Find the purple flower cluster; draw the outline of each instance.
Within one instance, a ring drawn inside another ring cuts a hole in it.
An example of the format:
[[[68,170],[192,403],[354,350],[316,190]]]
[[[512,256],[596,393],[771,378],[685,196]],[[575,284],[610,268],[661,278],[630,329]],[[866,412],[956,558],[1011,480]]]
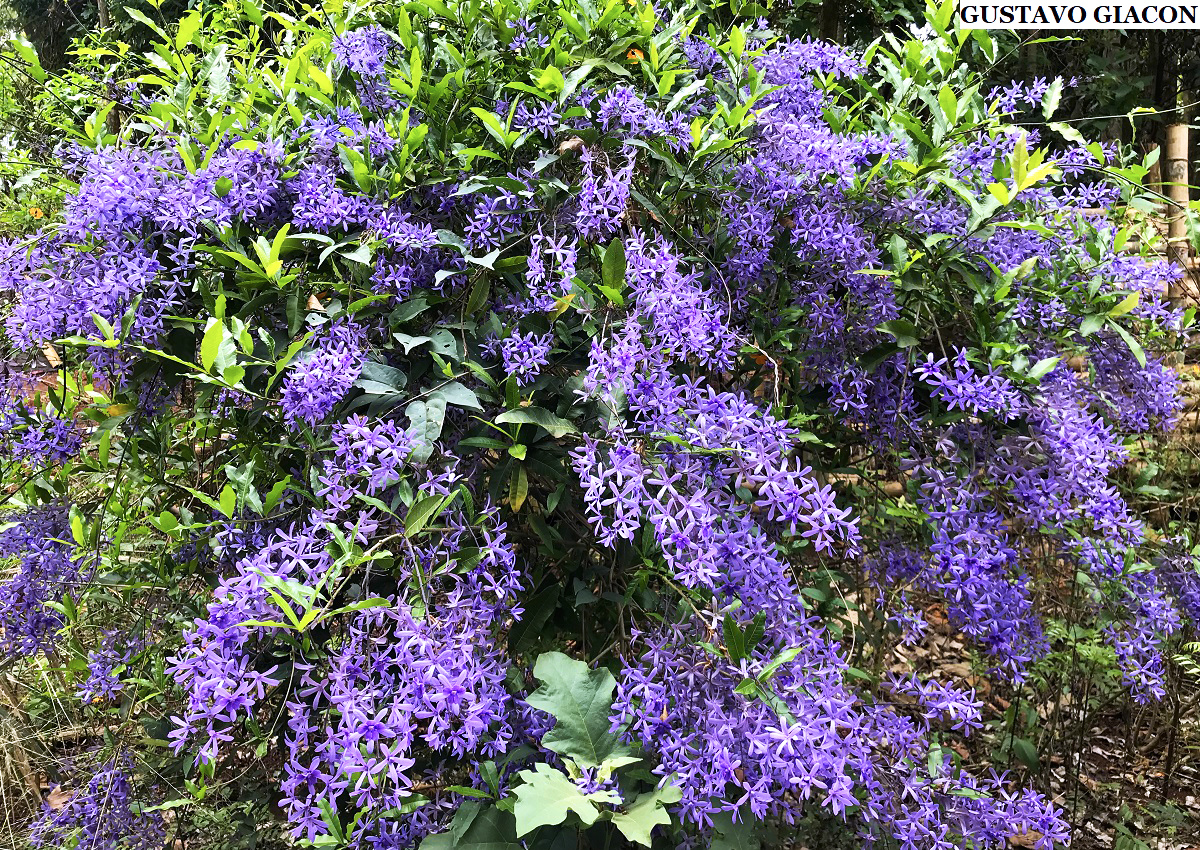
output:
[[[314,346],[291,367],[284,382],[280,404],[286,421],[296,426],[301,422],[314,426],[328,417],[337,403],[343,399],[361,372],[365,356],[365,334],[362,328],[350,322],[339,321],[322,330]]]
[[[453,588],[444,607],[437,603],[438,617],[415,615],[411,605],[394,599],[389,606],[361,612],[348,626],[341,646],[320,664],[302,665],[300,679],[289,704],[288,743],[289,757],[282,786],[284,805],[296,835],[311,840],[329,830],[321,819],[321,805],[347,796],[355,808],[378,816],[418,801],[414,787],[420,777],[416,758],[424,750],[450,757],[493,757],[506,751],[512,741],[511,698],[504,684],[508,665],[491,631],[492,619],[474,620],[486,612],[464,598],[466,588]],[[391,829],[386,819],[372,827],[386,834]],[[327,706],[318,714],[311,705]]]
[[[943,401],[950,410],[963,410],[978,414],[990,413],[1006,418],[1013,415],[1021,406],[1021,398],[1008,378],[1004,377],[995,366],[982,375],[969,364],[967,351],[960,349],[954,358],[953,373],[947,371],[947,359],[943,358],[935,362],[931,353],[926,362],[918,365],[915,371],[917,376],[931,387],[933,395]]]
[[[778,609],[753,655],[736,663],[701,647],[721,630],[718,614],[639,636],[645,652],[621,679],[613,725],[661,756],[657,772],[672,779],[684,792],[678,808],[684,820],[706,830],[720,813],[732,810],[793,824],[812,806],[844,818],[854,811],[864,839],[875,842],[890,836],[909,846],[951,850],[971,841],[981,846],[1002,846],[1025,826],[1042,834],[1043,847],[1059,846],[1068,840],[1067,825],[1055,806],[1034,792],[1008,793],[1002,777],[977,778],[952,770],[949,755],[930,759],[930,717],[964,732],[978,725],[979,706],[969,695],[945,686],[902,679],[891,682],[892,692],[917,698],[919,710],[914,717],[896,710],[893,704],[863,704],[844,683],[845,663],[838,648],[793,598],[791,608]],[[766,698],[745,695],[742,683],[759,681]],[[783,639],[800,641],[789,650]]]
[[[326,461],[323,474],[320,479],[322,486],[320,494],[333,509],[340,511],[349,509],[352,496],[360,490],[371,496],[377,495],[400,480],[402,467],[412,449],[412,439],[392,421],[372,423],[360,415],[352,415],[342,422],[335,423],[332,427],[331,439],[335,457]]]
[[[611,164],[604,164],[602,174],[596,174],[597,158],[590,148],[585,147],[579,152],[584,169],[584,175],[578,191],[578,211],[575,218],[575,227],[584,239],[605,239],[613,235],[625,219],[629,199],[635,160],[632,151],[628,152],[624,166],[614,170]]]
[[[354,415],[331,426],[331,449],[317,479],[319,504],[307,524],[222,536],[222,560],[235,559],[235,573],[220,582],[205,618],[199,619],[169,669],[188,691],[189,704],[171,736],[177,750],[194,741],[204,762],[214,761],[233,740],[242,723],[268,704],[282,706],[287,718],[287,756],[280,785],[294,836],[311,841],[331,833],[326,812],[348,810],[360,824],[357,839],[373,847],[407,847],[446,823],[461,797],[438,789],[453,783],[438,777],[446,760],[498,757],[514,746],[524,722],[508,686],[509,664],[500,629],[521,615],[516,599],[523,586],[514,551],[496,509],[484,503],[471,517],[449,504],[466,484],[454,470],[428,471],[415,481],[406,463],[413,441],[395,422]],[[278,600],[282,591],[312,608],[337,609],[350,579],[365,598],[374,568],[347,573],[345,547],[395,539],[398,518],[382,508],[409,485],[421,487],[412,500],[447,498],[440,515],[424,518],[440,527],[435,535],[412,537],[377,575],[389,593],[367,600],[367,607],[337,621],[336,640],[322,650],[279,652],[290,631]]]
[[[67,336],[100,337],[95,316],[114,327],[131,344],[155,345],[165,335],[169,316],[180,314],[190,285],[184,281],[195,265],[194,250],[199,234],[245,222],[270,222],[282,202],[282,145],[267,141],[252,148],[234,147],[236,136],[221,143],[202,167],[189,167],[172,145],[122,148],[103,147],[88,152],[67,147],[63,153],[69,173],[78,177],[78,189],[65,200],[61,220],[48,226],[31,248],[14,242],[1,248],[0,288],[22,293],[4,322],[10,338],[21,348],[35,350],[49,340]],[[117,379],[126,376],[125,355],[95,349],[91,359]]]
[[[497,192],[478,195],[463,227],[464,241],[472,251],[485,252],[497,249],[522,232],[533,217],[526,197],[533,192],[532,174],[528,173],[506,174],[507,181],[515,181],[520,188],[501,186]]]
[[[553,343],[553,334],[549,333],[540,335],[532,332],[526,334],[514,333],[499,342],[501,360],[506,374],[516,378],[519,385],[525,385],[533,382],[547,364]]]
[[[609,90],[600,100],[595,110],[595,117],[605,131],[621,138],[652,138],[665,144],[673,150],[682,151],[691,143],[686,113],[678,113],[669,117],[651,107],[629,86],[618,86]]]
[[[548,236],[540,228],[531,238],[526,279],[528,290],[526,312],[547,312],[554,309],[556,299],[564,297],[570,293],[579,260],[577,239],[568,234],[553,234]]]
[[[65,623],[63,616],[45,604],[76,596],[89,579],[89,561],[87,553],[78,553],[72,540],[67,509],[56,506],[45,506],[14,513],[0,514],[0,558],[17,560],[16,572],[0,588],[0,650],[4,655],[20,657],[51,651],[55,646],[55,634]]]
[[[1050,81],[1043,77],[1038,77],[1027,83],[1017,79],[1006,86],[999,86],[992,89],[988,96],[988,100],[994,103],[997,110],[1003,114],[1015,113],[1027,108],[1040,107],[1055,81],[1067,88],[1074,88],[1078,83],[1077,79]]]
[[[319,528],[292,527],[275,532],[263,546],[237,560],[235,574],[222,579],[216,588],[205,618],[197,620],[180,651],[170,661],[168,670],[189,694],[185,714],[174,719],[177,725],[170,737],[177,751],[181,750],[191,736],[202,734],[198,757],[203,764],[216,760],[222,746],[233,741],[232,727],[264,698],[268,690],[281,684],[277,663],[271,663],[269,655],[255,650],[268,645],[281,626],[250,624],[260,622],[277,622],[282,614],[272,596],[277,583],[290,581],[313,588],[330,572],[332,559],[326,549],[330,533]]]
[[[376,24],[334,36],[332,44],[333,53],[341,65],[357,75],[357,90],[363,106],[371,112],[381,114],[400,108],[400,101],[396,99],[387,77],[386,64],[394,44],[393,37]]]
[[[517,104],[513,116],[513,126],[524,133],[536,133],[548,139],[552,139],[556,135],[561,119],[560,114],[555,104],[551,102],[540,102],[535,106],[530,106],[527,101],[523,100]]]
[[[655,383],[634,373],[643,394],[628,396],[639,421],[633,430],[609,434],[610,447],[588,437],[572,457],[582,483],[588,514],[603,544],[633,538],[644,517],[653,527],[668,569],[685,586],[756,593],[747,560],[752,553],[777,562],[770,550],[772,537],[810,540],[818,552],[854,552],[859,535],[848,509],[837,507],[832,489],[813,480],[811,470],[790,459],[796,433],[743,398],[683,380],[666,385],[661,374]],[[618,391],[628,376],[608,370],[604,393]],[[654,455],[641,455],[633,441],[657,443]],[[740,488],[758,492],[758,498],[748,505],[737,493]],[[594,374],[598,373],[608,363],[595,363]]]
[[[117,630],[105,630],[98,647],[89,651],[87,665],[87,678],[76,687],[79,698],[86,703],[101,704],[116,700],[124,688],[121,675],[126,664],[143,649],[139,640],[134,640]]]
[[[133,759],[126,754],[99,764],[87,779],[85,786],[68,790],[66,803],[54,810],[47,805],[42,815],[32,826],[29,841],[30,847],[51,850],[68,846],[82,850],[153,850],[162,846],[166,838],[166,829],[162,817],[157,813],[146,812],[144,807],[149,804],[141,794],[137,781],[132,773]]]
[[[36,409],[22,400],[23,391],[18,386],[12,396],[0,395],[0,456],[31,466],[43,466],[63,463],[77,456],[83,444],[83,435],[78,425],[51,412]]]
[[[549,40],[546,36],[539,34],[536,25],[525,16],[514,21],[509,21],[508,26],[514,30],[511,40],[508,45],[509,51],[518,52],[527,49],[531,46],[538,48],[544,48],[548,46]]]

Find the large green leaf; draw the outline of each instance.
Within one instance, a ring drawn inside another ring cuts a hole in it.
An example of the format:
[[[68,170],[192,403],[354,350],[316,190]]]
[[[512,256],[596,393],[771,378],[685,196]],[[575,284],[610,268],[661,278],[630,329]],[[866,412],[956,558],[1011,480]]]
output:
[[[456,496],[457,490],[448,495],[444,496],[437,494],[421,498],[413,504],[405,518],[405,536],[410,538],[417,534],[427,526],[431,520],[435,519]]]
[[[557,722],[542,740],[543,746],[572,760],[584,767],[598,767],[611,758],[630,754],[631,750],[611,730],[610,716],[616,681],[607,669],[591,670],[585,663],[570,658],[559,652],[548,652],[539,656],[534,668],[534,676],[543,684],[526,699],[530,705],[554,716]]]
[[[602,281],[605,286],[618,292],[624,288],[627,269],[627,259],[623,244],[619,237],[614,237],[605,250],[602,263]]]
[[[426,837],[420,845],[420,850],[506,850],[522,850],[523,846],[517,839],[512,815],[493,806],[472,802],[468,802],[461,805],[452,822],[449,831]]]
[[[432,393],[430,397],[439,397],[445,400],[446,404],[482,411],[483,408],[475,392],[457,381],[452,381],[441,385]]]
[[[668,786],[664,788],[641,794],[621,812],[612,813],[612,822],[623,834],[627,839],[648,847],[652,846],[652,830],[659,825],[669,825],[672,819],[664,806],[678,802],[683,797],[680,789],[674,786]]]
[[[577,428],[569,421],[541,408],[532,406],[505,411],[495,418],[496,424],[535,424],[543,428],[556,438],[575,432]]]
[[[714,830],[710,850],[760,850],[762,842],[755,819],[747,817],[744,811],[738,821],[734,821],[731,814],[723,812],[713,816]]]
[[[592,799],[598,795],[585,795],[581,788],[558,771],[546,764],[540,763],[532,770],[521,771],[519,775],[524,782],[512,791],[517,798],[513,809],[518,837],[523,837],[539,827],[561,824],[573,813],[583,826],[592,826],[602,814]],[[605,802],[615,802],[617,798],[611,797]],[[602,792],[606,798],[610,792]]]
[[[404,409],[410,420],[409,432],[415,444],[411,457],[414,462],[423,463],[432,455],[434,444],[441,434],[447,405],[445,397],[434,394],[425,401],[415,400]]]

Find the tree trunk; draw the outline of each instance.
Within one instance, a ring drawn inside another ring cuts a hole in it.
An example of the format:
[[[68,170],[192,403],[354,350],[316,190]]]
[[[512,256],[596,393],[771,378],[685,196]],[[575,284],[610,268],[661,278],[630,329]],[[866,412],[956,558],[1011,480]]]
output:
[[[113,136],[119,136],[120,131],[121,119],[119,111],[120,107],[119,103],[114,102],[112,107],[106,115],[106,128]],[[99,29],[106,30],[110,27],[111,21],[107,5],[107,0],[97,0],[97,21]]]
[[[842,5],[841,0],[823,0],[820,11],[819,32],[820,39],[828,41],[836,41],[838,37],[842,14]]]

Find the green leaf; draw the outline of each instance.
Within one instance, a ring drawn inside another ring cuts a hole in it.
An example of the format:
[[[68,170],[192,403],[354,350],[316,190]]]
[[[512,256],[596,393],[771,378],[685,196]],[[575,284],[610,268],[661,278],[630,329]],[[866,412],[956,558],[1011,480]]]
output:
[[[545,625],[556,609],[562,592],[561,587],[555,582],[524,603],[525,612],[523,617],[513,625],[508,634],[508,643],[514,652],[523,652],[534,646]]]
[[[371,597],[366,599],[362,599],[344,606],[338,608],[334,613],[340,614],[372,609],[376,608],[393,607],[394,601],[384,597]]]
[[[197,489],[185,485],[184,487],[191,495],[199,500],[207,506],[217,511],[223,511],[221,505],[209,495],[202,492]]]
[[[759,681],[764,682],[769,681],[779,667],[794,660],[801,650],[801,647],[792,647],[782,651],[766,665],[759,675]]]
[[[563,91],[565,87],[565,80],[560,70],[556,67],[551,65],[545,68],[538,77],[537,84],[540,89],[553,94],[557,94]]]
[[[427,461],[432,454],[435,443],[441,434],[446,410],[446,401],[444,397],[432,396],[426,401],[416,400],[406,407],[405,412],[410,420],[409,432],[417,444],[411,455],[414,462],[421,463]]]
[[[1050,372],[1058,363],[1062,359],[1061,356],[1055,356],[1043,358],[1036,363],[1034,365],[1027,374],[1030,379],[1037,380]]]
[[[202,339],[200,351],[201,355],[201,364],[207,373],[222,374],[235,355],[235,343],[228,335],[226,327],[219,320],[212,318],[209,322]]]
[[[479,107],[471,107],[470,111],[483,123],[485,128],[491,136],[499,142],[505,148],[509,147],[506,136],[506,129],[504,124],[497,115]]]
[[[222,490],[219,499],[219,506],[222,513],[228,518],[232,518],[235,512],[237,499],[235,490],[232,485],[227,483]]]
[[[528,474],[524,464],[519,464],[514,468],[510,481],[508,500],[509,507],[515,512],[520,511],[528,495],[529,489],[529,483]]]
[[[590,670],[584,662],[572,659],[561,652],[548,652],[539,656],[534,668],[534,676],[543,684],[526,699],[532,707],[548,712],[556,718],[555,726],[543,737],[543,746],[572,760],[584,767],[599,767],[606,759],[631,753],[611,729],[610,716],[616,683],[612,673],[605,669]]]
[[[1022,738],[1014,738],[1012,741],[1012,750],[1014,755],[1029,769],[1035,771],[1039,769],[1040,765],[1040,760],[1036,749],[1030,741]]]
[[[488,791],[460,785],[451,785],[444,788],[448,792],[479,799],[489,799],[493,795]]]
[[[671,822],[671,817],[665,806],[680,802],[683,793],[675,786],[670,785],[664,788],[641,794],[621,813],[613,813],[612,822],[627,839],[648,847],[652,846],[652,830],[659,825],[668,826]]]
[[[604,251],[602,267],[602,280],[604,285],[619,293],[623,291],[625,284],[625,278],[627,267],[627,260],[623,243],[619,237],[614,237]]]
[[[1081,147],[1086,145],[1086,140],[1082,134],[1072,126],[1068,124],[1059,122],[1049,122],[1048,126],[1066,140],[1080,145]]]
[[[466,258],[469,263],[491,270],[495,271],[495,263],[501,253],[501,249],[495,249],[487,254],[476,256],[467,254]]]
[[[759,695],[759,684],[757,680],[752,678],[743,678],[734,689],[735,693],[749,697],[753,697]]]
[[[579,19],[563,8],[559,8],[558,13],[571,35],[580,42],[586,42],[588,38],[588,33]]]
[[[614,305],[622,308],[625,304],[625,300],[621,291],[613,287],[603,284],[598,284],[596,288]]]
[[[1001,182],[988,183],[987,188],[989,192],[997,201],[1002,206],[1007,205],[1011,199],[1010,191],[1007,185]]]
[[[462,804],[457,811],[448,831],[426,837],[420,845],[420,850],[523,850],[524,845],[517,839],[513,815],[492,805],[484,805],[471,801]]]
[[[1085,337],[1094,333],[1102,327],[1105,321],[1106,316],[1099,314],[1085,316],[1079,327],[1080,334]]]
[[[450,330],[444,328],[433,331],[431,338],[433,351],[445,357],[455,360],[459,359],[458,343],[454,335]]]
[[[561,773],[544,763],[538,763],[534,769],[521,771],[518,775],[524,782],[512,791],[517,798],[513,809],[517,837],[523,837],[539,827],[561,824],[573,813],[583,826],[591,826],[599,818],[600,812],[595,803],[588,799],[581,788]]]
[[[947,85],[943,85],[937,95],[938,103],[946,119],[947,124],[953,125],[957,119],[958,107],[958,100],[952,89]]]
[[[744,33],[739,26],[735,26],[730,30],[729,45],[734,56],[739,59],[742,57],[746,44],[746,38]]]
[[[726,648],[730,658],[735,664],[746,658],[746,647],[743,633],[732,615],[728,613],[724,616],[723,627],[723,636]]]
[[[1113,328],[1122,338],[1125,342],[1141,367],[1145,368],[1147,361],[1145,351],[1141,345],[1126,329],[1116,322],[1110,322],[1109,326]]]
[[[430,396],[444,399],[447,404],[482,411],[483,408],[475,392],[457,381],[452,381],[439,387]]]
[[[419,500],[410,508],[405,520],[405,536],[410,538],[418,533],[426,527],[430,521],[440,515],[445,508],[455,497],[457,492],[445,496],[439,495],[428,496]]]
[[[1063,80],[1057,77],[1049,86],[1042,100],[1042,113],[1044,119],[1049,119],[1057,109],[1060,102],[1063,90]]]
[[[748,656],[758,645],[765,633],[765,629],[766,613],[760,611],[755,616],[751,623],[747,626],[744,632],[744,636],[745,650]]]
[[[374,361],[366,361],[362,367],[360,381],[368,381],[385,387],[394,392],[400,392],[407,384],[407,375],[402,371],[392,366]]]
[[[186,806],[194,805],[196,801],[190,798],[176,798],[159,804],[143,807],[141,811],[149,812],[169,810]]]
[[[569,433],[573,433],[578,430],[574,424],[551,413],[541,408],[532,406],[505,411],[495,418],[496,424],[535,424],[543,428],[556,438],[560,438]]]
[[[87,544],[87,536],[86,536],[81,515],[73,510],[70,517],[70,526],[73,540],[78,547],[85,547]]]
[[[123,7],[126,14],[131,18],[141,23],[151,29],[162,38],[164,42],[170,42],[170,39],[165,30],[142,12],[130,6],[126,5]]]
[[[878,326],[880,330],[893,336],[900,348],[907,348],[917,345],[920,341],[919,331],[912,323],[902,319],[896,319],[884,323]]]
[[[487,276],[481,275],[472,286],[465,309],[465,314],[469,316],[473,315],[483,307],[487,300],[490,293],[491,281]]]
[[[1140,292],[1132,292],[1109,311],[1108,316],[1111,318],[1116,318],[1126,314],[1133,310],[1138,305],[1140,298]]]
[[[709,850],[760,850],[762,843],[757,828],[759,821],[743,812],[736,822],[729,812],[722,812],[712,816],[714,831]]]
[[[406,355],[410,353],[413,348],[420,346],[426,343],[432,342],[432,337],[426,336],[415,336],[396,331],[393,336],[402,346]]]
[[[189,45],[200,27],[201,23],[201,17],[198,12],[192,11],[180,20],[175,40],[176,49],[181,52]]]
[[[22,35],[17,35],[12,39],[11,44],[22,60],[29,65],[28,71],[38,83],[45,82],[46,75],[35,50],[31,43]]]
[[[92,317],[93,322],[100,331],[104,339],[110,341],[115,341],[115,332],[113,326],[103,316],[93,312]]]
[[[224,468],[227,477],[233,486],[238,501],[258,513],[262,513],[263,505],[258,492],[254,485],[255,461],[251,459],[239,467],[228,463]]]

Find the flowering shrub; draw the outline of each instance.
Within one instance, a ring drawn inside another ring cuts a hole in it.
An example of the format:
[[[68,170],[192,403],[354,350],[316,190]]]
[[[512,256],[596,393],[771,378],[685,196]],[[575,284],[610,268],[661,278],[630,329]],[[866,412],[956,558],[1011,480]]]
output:
[[[59,152],[73,186],[56,218],[3,250],[0,285],[18,294],[5,326],[16,346],[64,345],[67,363],[45,406],[14,384],[2,414],[22,423],[2,440],[23,507],[0,541],[21,570],[0,592],[0,633],[10,654],[49,653],[60,636],[77,658],[75,700],[133,724],[160,781],[118,761],[121,818],[96,827],[95,780],[34,829],[39,842],[77,826],[99,847],[142,846],[147,834],[185,828],[201,800],[272,810],[293,843],[334,847],[553,846],[567,829],[642,846],[747,846],[779,827],[812,832],[833,821],[870,844],[931,848],[1067,845],[1064,814],[1037,791],[965,769],[950,744],[982,727],[983,704],[971,689],[888,672],[890,652],[928,625],[917,600],[937,599],[995,679],[1019,687],[1054,647],[1043,623],[1052,590],[1077,582],[1091,620],[1106,629],[1135,699],[1159,694],[1163,642],[1196,616],[1199,573],[1185,541],[1153,534],[1118,486],[1130,439],[1172,426],[1180,407],[1166,349],[1185,322],[1160,296],[1177,270],[1121,250],[1130,236],[1105,215],[1141,173],[1059,124],[1057,145],[1005,120],[1029,106],[1051,115],[1061,86],[984,93],[958,51],[992,49],[986,36],[947,30],[948,5],[925,37],[876,44],[862,56],[819,42],[778,40],[764,24],[684,5],[417,1],[349,15],[337,4],[301,19],[256,8],[186,16],[131,75],[117,136],[99,114]]]

